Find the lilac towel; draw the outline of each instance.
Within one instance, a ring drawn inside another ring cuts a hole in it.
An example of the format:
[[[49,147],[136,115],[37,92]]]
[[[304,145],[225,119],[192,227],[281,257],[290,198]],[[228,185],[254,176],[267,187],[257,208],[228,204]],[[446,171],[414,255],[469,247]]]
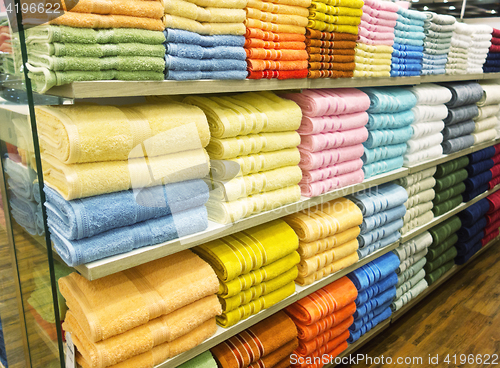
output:
[[[312,153],[299,148],[301,156],[299,167],[306,170],[311,170],[326,167],[338,163],[358,159],[364,154],[364,148],[362,144],[351,146],[338,148]]]
[[[394,27],[396,24],[390,26],[378,25],[362,20],[361,21],[359,27],[359,29],[363,28],[368,31],[375,32],[379,32],[386,33],[388,32],[394,34]]]
[[[365,4],[373,9],[382,10],[392,12],[396,12],[399,10],[399,6],[394,3],[385,1],[371,0],[365,0],[364,2]]]
[[[364,14],[368,14],[369,16],[381,19],[383,19],[391,21],[397,21],[398,17],[398,13],[374,9],[369,6],[365,4],[362,8]]]
[[[382,45],[391,46],[394,44],[394,40],[390,39],[370,39],[360,35],[358,35],[357,43],[358,42],[363,43],[369,45],[377,46],[378,45]]]
[[[378,18],[374,16],[372,16],[364,12],[361,17],[361,20],[373,25],[388,27],[394,28],[396,25],[397,21],[396,19],[390,20]]]
[[[367,112],[352,113],[354,114],[337,115],[318,117],[310,117],[304,116],[302,119],[301,125],[297,131],[301,136],[308,135],[354,129],[364,127],[367,123],[369,118]]]
[[[360,36],[374,40],[393,40],[394,38],[394,30],[386,32],[376,31],[371,31],[367,29],[360,25],[358,28],[358,40]]]
[[[361,183],[364,179],[364,175],[363,170],[359,169],[359,170],[331,178],[322,181],[318,181],[311,183],[299,184],[301,188],[302,195],[309,197],[317,196],[330,191],[336,189],[359,183]]]
[[[362,128],[331,133],[324,133],[313,135],[301,136],[301,143],[298,147],[310,152],[317,152],[329,149],[354,145],[364,143],[368,137],[368,130],[364,127],[360,127]]]
[[[360,159],[353,160],[340,163],[323,168],[311,170],[302,170],[303,177],[300,184],[307,184],[328,179],[334,177],[352,172],[361,169],[363,165],[363,161]]]

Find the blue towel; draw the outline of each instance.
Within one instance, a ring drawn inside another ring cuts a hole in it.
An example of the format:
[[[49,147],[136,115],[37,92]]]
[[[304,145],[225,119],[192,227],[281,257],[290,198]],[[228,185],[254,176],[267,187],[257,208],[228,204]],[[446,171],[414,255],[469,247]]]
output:
[[[395,49],[394,48],[392,55],[394,61],[394,57],[399,58],[404,58],[421,59],[423,56],[422,52],[418,51],[403,51]]]
[[[495,164],[493,160],[491,159],[487,159],[473,164],[470,164],[466,167],[469,177],[473,177],[478,175],[486,171],[491,169]],[[470,157],[469,155],[469,159],[470,161]]]
[[[492,60],[496,60],[500,59],[500,53],[497,53],[489,52],[487,56],[487,61]]]
[[[167,70],[184,71],[215,71],[238,70],[246,71],[247,67],[246,61],[233,59],[203,59],[199,60],[197,59],[181,58],[167,54],[165,56],[166,68]]]
[[[362,248],[358,249],[357,252],[360,259],[363,259],[377,250],[389,245],[395,242],[400,239],[401,235],[399,231],[395,231],[394,233],[380,240]]]
[[[424,57],[423,56],[422,61],[423,67],[433,68],[438,67],[444,67],[444,64],[445,66],[447,62],[447,58],[439,59],[431,59]]]
[[[420,63],[416,64],[412,63],[407,63],[403,64],[392,64],[391,68],[391,72],[394,71],[418,71],[418,72],[422,69],[422,65]]]
[[[131,226],[126,226],[108,231],[92,237],[79,240],[67,240],[55,230],[51,230],[51,239],[54,243],[57,252],[68,266],[72,267],[130,251],[147,246],[158,244],[189,235],[205,230],[208,226],[207,211],[204,205],[185,211],[135,224]]]
[[[476,117],[479,112],[478,108],[476,104],[470,104],[462,106],[453,108],[448,108],[448,116],[443,120],[446,125],[450,125],[465,121],[470,120]]]
[[[464,255],[460,255],[460,253],[455,259],[455,263],[458,265],[462,265],[466,263],[470,258],[482,248],[482,243],[480,242],[478,242],[470,249],[468,253]]]
[[[461,239],[454,245],[458,252],[458,255],[466,255],[474,246],[476,244],[481,242],[485,235],[484,230],[481,230],[475,234],[472,238],[467,241],[462,241]]]
[[[415,57],[417,58],[408,57],[402,58],[396,57],[392,57],[392,64],[415,64],[420,65],[421,63],[421,58]]]
[[[248,76],[248,72],[245,70],[216,71],[172,71],[170,70],[165,72],[165,79],[170,80],[175,80],[179,81],[188,80],[212,79],[219,80],[243,80]]]
[[[368,87],[360,89],[370,97],[370,106],[367,112],[370,113],[386,113],[401,112],[412,108],[418,103],[415,95],[406,89],[395,87],[381,87],[383,88]]]
[[[365,303],[376,295],[381,293],[386,290],[394,286],[398,283],[398,279],[397,275],[394,271],[386,277],[380,280],[376,283],[369,287],[359,292],[357,297],[355,301],[357,307]]]
[[[471,226],[475,223],[479,221],[488,211],[490,207],[489,201],[485,198],[464,210],[460,212],[459,216],[462,222],[462,226]]]
[[[497,59],[493,60],[490,59],[490,60],[487,59],[485,63],[485,65],[492,67],[500,67],[500,60]]]
[[[448,56],[447,54],[436,55],[434,54],[429,54],[424,51],[423,53],[423,57],[430,60],[447,60]]]
[[[481,187],[488,183],[492,178],[492,172],[488,170],[489,171],[482,172],[482,173],[472,177],[468,177],[464,182],[466,186],[466,193],[469,192],[475,191],[476,189]]]
[[[376,228],[369,232],[364,234],[360,234],[358,237],[359,248],[364,248],[379,240],[389,236],[396,232],[403,227],[403,220],[404,219],[400,218],[396,220]]]
[[[422,32],[408,32],[395,29],[394,34],[395,34],[395,38],[399,38],[407,40],[422,40],[426,37],[422,30]]]
[[[359,192],[352,195],[348,196],[362,211],[363,217],[367,217],[399,206],[405,203],[408,199],[408,195],[406,189],[399,185],[392,183],[387,183],[374,188],[371,188],[363,192]]]
[[[402,71],[392,70],[391,73],[391,77],[407,77],[414,76],[418,76],[422,73],[419,71]]]
[[[483,96],[483,90],[480,84],[473,82],[455,82],[451,83],[443,83],[442,85],[450,90],[452,94],[452,98],[446,105],[450,108],[457,107],[465,105],[474,104],[480,100]]]
[[[243,36],[222,35],[206,36],[196,33],[178,29],[173,29],[167,28],[164,32],[166,39],[166,43],[180,43],[184,44],[197,45],[205,47],[229,46],[238,47],[243,47],[245,43],[245,37]]]
[[[369,164],[363,165],[362,169],[364,173],[364,178],[367,179],[373,176],[385,173],[394,170],[401,168],[404,164],[404,160],[403,156],[385,160],[384,160]]]
[[[423,27],[425,23],[424,21],[419,19],[409,18],[404,15],[400,14],[398,14],[397,22],[403,23],[404,24],[418,26]]]
[[[437,69],[422,69],[421,74],[422,75],[436,75],[445,74],[446,72],[447,71],[443,68],[439,68]]]
[[[405,126],[407,127],[397,129],[385,130],[370,130],[368,133],[368,139],[362,144],[368,148],[374,148],[387,145],[395,145],[405,143],[412,137],[413,133],[413,128],[410,126]]]
[[[471,191],[467,191],[467,189],[462,195],[464,203],[465,202],[467,202],[482,194],[488,190],[489,189],[489,185],[488,184],[484,184],[480,186]]]
[[[46,204],[49,227],[69,240],[77,240],[94,236],[109,230],[168,215],[172,213],[184,211],[191,208],[202,206],[207,202],[209,195],[208,185],[202,180],[192,180],[160,186],[145,188],[135,194],[133,190],[123,191],[68,201],[61,197],[57,192],[46,186],[44,190],[47,200]]]
[[[467,121],[445,126],[442,132],[444,140],[448,140],[462,136],[471,134],[475,129],[475,122],[472,120],[467,120]]]
[[[404,111],[396,113],[384,114],[380,113],[378,114],[368,114],[368,123],[364,126],[369,130],[377,130],[384,129],[401,128],[407,126],[413,123],[415,118],[413,111],[409,110]]]
[[[18,197],[12,192],[10,192],[10,199],[9,203],[11,208],[11,212],[12,216],[20,226],[24,228],[30,235],[44,235],[44,226],[42,216],[42,211],[41,206],[34,201],[28,200],[22,197]]]
[[[364,164],[368,164],[384,160],[401,156],[405,154],[408,146],[404,143],[401,144],[384,146],[371,149],[364,147],[364,153],[362,159]]]
[[[396,288],[397,287],[393,286],[388,289],[383,291],[379,294],[375,296],[362,305],[356,307],[356,311],[353,315],[354,319],[358,321],[365,318],[369,313],[386,304],[394,299],[396,295]],[[354,331],[359,329],[361,327],[359,324],[355,325],[351,325],[350,329]]]
[[[457,232],[457,236],[458,234],[460,241],[458,242],[466,242],[468,241],[482,230],[487,226],[487,219],[484,217],[482,217],[472,225],[470,227],[462,226]],[[460,214],[459,212],[459,217],[461,218]]]
[[[360,226],[360,234],[365,234],[383,225],[388,224],[404,217],[406,213],[406,207],[402,204],[395,207],[390,208],[384,211],[382,211],[370,216],[364,216],[362,224]]]
[[[424,50],[423,46],[407,45],[396,43],[394,43],[393,48],[395,50],[409,52],[417,52],[422,53]]]
[[[395,30],[403,31],[408,32],[424,32],[424,27],[422,26],[412,25],[406,24],[402,22],[396,22]]]
[[[415,19],[424,22],[427,20],[427,15],[424,13],[419,11],[401,8],[399,8],[397,12],[400,15],[406,18],[411,19]]]
[[[197,45],[192,45],[176,43],[170,43],[166,45],[166,54],[182,58],[201,59],[229,59],[246,60],[246,54],[244,48],[240,47],[220,46],[207,48]]]
[[[423,40],[421,39],[413,39],[397,37],[395,35],[394,42],[399,44],[401,45],[418,46],[422,47],[423,45]]]
[[[483,72],[486,73],[495,73],[500,72],[500,67],[492,67],[485,65],[483,65]]]
[[[387,302],[373,309],[359,317],[355,319],[353,323],[350,327],[353,331],[357,331],[359,330],[371,320],[381,313],[387,309],[387,307],[391,305],[391,302]],[[356,311],[354,315],[356,315],[357,311]]]
[[[463,136],[456,138],[455,138],[448,140],[442,142],[443,152],[444,154],[448,154],[456,152],[472,146],[474,143],[474,137],[471,135],[465,135],[467,136]]]
[[[380,314],[376,316],[360,329],[354,332],[350,330],[350,336],[347,340],[348,343],[351,344],[358,340],[361,336],[368,332],[379,324],[387,319],[392,315],[392,311],[390,307],[384,311]]]
[[[398,256],[391,252],[389,252],[377,258],[371,262],[353,271],[347,275],[348,277],[354,284],[359,291],[366,289],[381,280],[387,277],[399,267],[400,263]]]
[[[469,164],[473,164],[478,163],[484,160],[486,160],[494,156],[496,151],[493,145],[489,147],[484,149],[470,154],[468,155],[469,159]]]

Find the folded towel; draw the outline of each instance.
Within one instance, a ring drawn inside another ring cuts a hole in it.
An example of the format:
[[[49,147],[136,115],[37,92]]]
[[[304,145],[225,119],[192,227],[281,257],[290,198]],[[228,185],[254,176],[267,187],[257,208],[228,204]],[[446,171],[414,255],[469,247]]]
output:
[[[434,205],[433,209],[432,210],[435,216],[440,216],[445,213],[455,208],[461,203],[463,202],[463,198],[462,195],[458,195],[450,199],[439,204]]]
[[[435,175],[436,179],[442,178],[460,169],[464,168],[471,162],[467,156],[465,156],[448,162],[437,166]]]
[[[358,254],[355,252],[350,255],[333,262],[325,267],[306,277],[297,276],[296,283],[302,286],[309,285],[335,272],[337,272],[350,266],[358,262],[359,258]]]
[[[378,241],[372,243],[368,246],[363,247],[365,248],[358,249],[358,255],[361,260],[377,250],[385,247],[391,244],[392,244],[400,239],[401,235],[399,231],[396,231],[390,235],[385,237]]]
[[[298,184],[312,184],[312,183],[341,176],[345,174],[353,173],[362,168],[364,162],[360,159],[356,159],[329,166],[323,168],[311,170],[302,170],[302,181]]]
[[[421,105],[419,104],[412,108],[411,110],[415,116],[414,121],[415,123],[425,121],[429,121],[442,120],[446,118],[448,113],[448,110],[444,104],[430,105]]]
[[[299,183],[301,188],[301,192],[303,196],[310,197],[317,196],[321,194],[326,193],[332,190],[356,184],[363,182],[364,178],[364,172],[360,169],[347,173],[338,175],[319,181],[311,183]]]
[[[478,83],[472,82],[456,82],[444,84],[445,87],[449,88],[452,94],[452,99],[446,105],[451,108],[465,105],[475,103],[479,101],[483,95],[483,91],[482,87]]]
[[[334,235],[310,242],[299,242],[299,247],[298,251],[303,259],[310,258],[316,254],[327,251],[334,248],[346,243],[352,240],[356,239],[360,232],[359,227],[355,226],[343,232],[337,233]]]
[[[365,165],[381,161],[382,160],[386,160],[404,155],[407,150],[407,146],[403,143],[401,144],[397,144],[379,147],[373,148],[375,149],[364,148],[364,153],[362,157],[362,160]]]
[[[55,25],[82,28],[134,28],[155,31],[163,31],[164,28],[161,20],[161,16],[156,19],[152,18],[147,18],[139,16],[119,15],[106,15],[83,13],[78,13],[70,11],[49,20],[49,25]],[[137,9],[143,9],[142,4],[138,4],[139,8]],[[130,6],[127,2],[127,6],[122,8],[127,8]]]
[[[350,114],[310,117],[303,116],[300,128],[296,131],[303,136],[307,135],[340,131],[354,129],[364,127],[368,121],[368,114],[365,112],[358,112]]]
[[[180,365],[179,368],[214,368],[218,367],[210,351],[207,351],[199,355]]]
[[[300,161],[300,154],[298,149],[294,148],[295,149],[286,149],[278,151],[242,156],[232,159],[226,161],[214,160],[211,161],[212,165],[212,174],[216,180],[216,176],[221,176],[216,172],[223,170],[224,165],[230,161],[237,164],[241,170],[242,175],[246,175],[258,172],[265,171],[288,166],[296,166]],[[220,180],[226,180],[229,178],[225,177],[224,179],[217,179]],[[233,174],[230,178],[235,178]],[[239,172],[235,172],[236,175]]]
[[[29,44],[29,56],[39,60],[44,64],[48,61],[59,64],[55,66],[59,66],[64,62],[68,62],[61,57],[73,57],[96,58],[100,58],[118,56],[126,57],[135,56],[163,58],[165,51],[165,47],[160,44],[123,43],[111,44],[85,44],[59,43],[36,42]],[[73,67],[79,66],[75,60],[70,60]],[[50,56],[58,57],[56,60],[45,57]],[[102,59],[107,62],[110,62],[110,59]],[[142,60],[147,62],[150,58]],[[95,64],[99,60],[93,60]],[[153,31],[144,31],[148,33]]]
[[[382,146],[391,145],[395,145],[407,142],[411,137],[413,133],[413,130],[411,126],[409,126],[402,128],[398,129],[384,130],[372,130],[368,132],[368,136],[367,141],[363,143],[366,148],[374,148]]]
[[[216,23],[242,23],[245,19],[245,11],[240,8],[231,8],[219,7],[215,8],[211,7],[201,7],[188,1],[176,0],[169,0],[164,3],[164,10],[165,14],[174,15],[184,17],[201,22]]]
[[[375,242],[388,236],[396,232],[403,226],[403,222],[402,217],[396,220],[379,227],[369,232],[362,234],[358,236],[359,246],[361,248],[368,246]]]
[[[354,284],[359,291],[363,290],[388,276],[397,269],[400,263],[399,258],[394,253],[390,252],[382,256],[350,273],[348,277]]]
[[[165,14],[163,18],[163,29],[168,28],[179,29],[203,35],[235,35],[240,36],[245,34],[245,26],[242,22],[220,23],[203,23],[181,16]]]
[[[449,126],[445,127],[442,132],[444,140],[448,140],[470,134],[474,131],[476,127],[474,121],[468,120]]]
[[[418,253],[431,245],[432,241],[432,238],[429,232],[425,232],[402,244],[397,248],[393,251],[400,259],[402,261],[415,254]]]
[[[412,139],[416,139],[442,132],[441,131],[445,128],[444,122],[441,120],[437,121],[421,122],[412,124],[413,134]],[[443,134],[444,137],[444,131]]]
[[[334,164],[357,159],[363,155],[363,144],[358,144],[352,146],[336,148],[313,153],[300,149],[301,155],[299,166],[300,167],[305,170],[311,170],[326,167]]]
[[[302,137],[299,147],[310,152],[317,152],[343,146],[350,146],[362,143],[367,139],[368,135],[367,128],[361,128],[337,132],[331,133],[325,133],[314,135],[306,135]]]
[[[407,176],[400,179],[398,179],[397,183],[402,186],[406,188],[417,183],[422,180],[432,176],[436,173],[436,167],[432,167],[427,169],[426,169]]]
[[[428,253],[426,257],[428,261],[432,261],[438,258],[438,257],[449,249],[457,243],[458,239],[458,235],[455,233],[450,236],[445,240],[441,243],[435,246],[430,247],[428,251]]]
[[[443,153],[448,154],[462,150],[471,146],[474,145],[475,140],[473,136],[471,135],[467,135],[460,137],[456,138],[445,141],[442,143],[443,149]],[[496,137],[496,132],[495,135]]]
[[[381,293],[386,290],[393,288],[397,284],[398,280],[398,276],[393,272],[386,277],[373,284],[369,287],[363,290],[359,291],[358,296],[355,301],[356,306],[361,306],[368,302],[373,297]]]
[[[455,185],[443,191],[438,192],[435,197],[433,201],[436,205],[446,201],[458,195],[463,193],[466,189],[466,185],[462,182],[460,183]]]
[[[409,197],[405,204],[406,208],[409,209],[416,206],[416,205],[430,201],[434,199],[435,195],[435,191],[431,188],[418,193],[413,196]]]

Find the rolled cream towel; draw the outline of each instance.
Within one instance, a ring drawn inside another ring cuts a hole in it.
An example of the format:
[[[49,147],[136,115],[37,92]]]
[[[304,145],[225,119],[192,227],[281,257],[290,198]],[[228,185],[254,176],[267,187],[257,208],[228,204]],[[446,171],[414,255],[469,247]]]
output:
[[[218,280],[212,268],[204,261],[189,250],[181,252],[123,271],[90,282],[76,273],[59,279],[59,288],[75,318],[88,339],[93,342],[101,341],[125,332],[149,322],[154,319],[173,312],[200,299],[216,293],[218,289]]]
[[[498,114],[500,110],[500,104],[496,104],[494,105],[490,105],[479,107],[478,112],[479,110],[478,115],[475,119],[475,120],[479,120],[487,118]]]
[[[299,183],[301,191],[304,196],[309,197],[318,196],[336,189],[346,187],[355,184],[361,183],[364,179],[364,174],[363,170],[359,169],[358,170],[348,173],[343,174],[330,178],[324,180],[318,181],[311,183]]]
[[[241,169],[241,173],[244,175],[265,171],[288,166],[294,166],[299,164],[301,157],[300,152],[296,147],[291,149],[286,149],[272,152],[268,152],[240,157],[228,160],[239,165]]]
[[[486,84],[480,84],[483,89],[483,95],[481,99],[477,102],[478,106],[482,107],[482,106],[498,104],[500,103],[500,92],[499,85],[497,84],[488,84],[484,83]]]
[[[311,184],[313,183],[356,171],[362,168],[364,162],[360,159],[353,160],[344,162],[318,169],[310,170],[302,170],[302,179],[300,184]]]
[[[430,176],[430,177],[425,178],[418,181],[410,186],[406,186],[406,190],[408,194],[408,198],[419,193],[420,192],[433,188],[436,182],[436,180],[434,177]]]
[[[331,236],[314,241],[310,242],[299,242],[299,247],[298,251],[302,259],[310,258],[317,254],[330,250],[348,242],[354,239],[360,234],[360,229],[357,225],[349,229]]]
[[[354,264],[359,261],[359,257],[357,252],[355,252],[346,257],[334,262],[310,275],[306,277],[302,277],[300,276],[296,279],[296,283],[302,286],[309,285],[333,273],[337,272]]]
[[[430,168],[411,174],[406,177],[402,178],[397,181],[398,184],[406,188],[426,178],[433,176],[436,172],[437,168],[435,166]]]
[[[59,192],[64,199],[68,200],[132,189],[138,189],[151,186],[202,178],[209,174],[209,163],[208,154],[201,148],[196,150],[186,151],[173,154],[147,158],[138,158],[122,161],[114,161],[87,163],[66,165],[47,155],[42,155],[42,164],[46,185]],[[137,147],[142,150],[142,146]]]
[[[491,117],[481,120],[476,121],[475,124],[475,129],[473,133],[477,133],[482,132],[489,129],[494,128],[498,125],[499,121],[497,117],[495,116],[491,116]]]
[[[421,203],[427,202],[433,200],[435,196],[435,190],[431,188],[418,193],[413,196],[409,197],[407,201],[406,200],[405,205],[407,209],[415,206]]]
[[[301,142],[299,147],[310,152],[317,152],[334,148],[356,145],[365,142],[368,137],[368,130],[363,126],[362,128],[355,129],[331,133],[324,133],[313,135],[306,135],[301,137]]]
[[[406,224],[423,214],[433,209],[433,203],[434,202],[430,201],[428,202],[424,202],[417,205],[408,209],[404,217],[404,223]]]
[[[301,157],[299,165],[302,169],[311,170],[326,167],[334,164],[357,159],[363,155],[364,149],[362,144],[358,144],[352,146],[336,148],[313,153],[300,149]]]
[[[345,130],[357,129],[365,126],[368,121],[368,114],[364,112],[351,113],[353,114],[336,115],[313,117],[303,116],[300,128],[296,131],[302,135],[309,135],[322,133],[335,132]]]
[[[477,144],[488,141],[493,140],[497,137],[497,133],[496,129],[492,128],[494,129],[490,129],[482,131],[478,133],[473,133],[472,135],[474,139],[474,144]]]
[[[201,22],[216,23],[243,23],[246,17],[244,9],[217,7],[201,7],[188,1],[178,0],[164,0],[164,13],[167,14],[183,17]]]

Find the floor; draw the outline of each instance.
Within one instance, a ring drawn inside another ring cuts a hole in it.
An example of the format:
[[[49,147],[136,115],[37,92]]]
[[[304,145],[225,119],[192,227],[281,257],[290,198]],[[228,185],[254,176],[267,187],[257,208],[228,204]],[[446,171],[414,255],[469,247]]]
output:
[[[423,300],[386,330],[356,352],[374,360],[371,361],[366,358],[352,364],[336,366],[357,368],[374,367],[488,367],[500,365],[500,244],[497,244],[481,255]],[[385,356],[384,362],[374,358]],[[490,364],[484,364],[489,355]],[[392,358],[392,364],[388,364],[387,358]]]

